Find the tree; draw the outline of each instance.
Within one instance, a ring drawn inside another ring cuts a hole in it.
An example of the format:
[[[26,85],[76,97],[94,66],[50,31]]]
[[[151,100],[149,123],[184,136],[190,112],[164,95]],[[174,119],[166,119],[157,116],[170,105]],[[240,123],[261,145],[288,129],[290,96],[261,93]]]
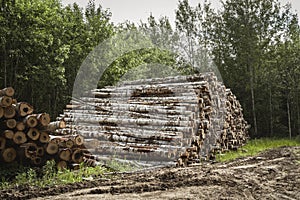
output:
[[[15,97],[31,103],[35,107],[37,112],[49,112],[54,119],[61,111],[67,102],[72,91],[72,86],[78,69],[86,55],[100,42],[111,34],[113,27],[109,22],[110,14],[100,8],[95,9],[90,2],[85,19],[80,7],[76,6],[63,8],[59,0],[33,0],[29,1],[23,0],[0,0],[0,21],[1,25],[0,30],[0,54],[1,58],[0,63],[1,68],[0,81],[0,87],[13,86],[17,92]]]
[[[280,42],[280,34],[286,30],[282,28],[283,23],[281,16],[281,7],[278,1],[265,0],[267,1],[251,0],[242,1],[240,0],[228,0],[223,3],[223,8],[220,13],[220,16],[216,22],[215,29],[214,41],[220,41],[220,43],[215,43],[214,49],[220,49],[228,53],[215,54],[215,58],[223,77],[225,84],[232,88],[239,98],[243,103],[246,110],[246,115],[249,120],[251,115],[251,124],[253,124],[253,129],[254,135],[258,136],[258,128],[264,126],[258,124],[257,115],[257,101],[261,101],[260,97],[257,99],[258,85],[260,76],[259,73],[267,62],[266,58],[271,46],[275,45]]]

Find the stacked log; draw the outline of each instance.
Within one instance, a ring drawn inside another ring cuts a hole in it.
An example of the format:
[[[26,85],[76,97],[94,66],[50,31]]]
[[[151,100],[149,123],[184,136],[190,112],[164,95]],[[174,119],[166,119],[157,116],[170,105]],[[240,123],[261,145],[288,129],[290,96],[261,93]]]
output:
[[[215,154],[237,148],[245,144],[248,136],[247,130],[248,126],[243,117],[241,105],[231,91],[218,81],[213,73],[193,75],[141,80],[124,82],[117,86],[110,86],[90,91],[83,97],[72,99],[71,104],[66,106],[64,113],[57,120],[66,120],[66,128],[55,130],[59,134],[81,134],[86,140],[85,146],[89,151],[89,157],[96,154],[104,159],[115,155],[120,159],[130,160],[153,164],[160,163],[168,163],[175,160],[180,167],[215,158]]]
[[[50,122],[50,118],[49,114],[45,113],[34,114],[33,106],[25,102],[17,102],[17,100],[13,98],[14,90],[11,86],[0,90],[0,163],[6,163],[17,162],[26,165],[40,166],[46,163],[47,160],[54,159],[60,168],[65,167],[72,166],[83,162],[83,154],[85,151],[83,145],[83,139],[80,135],[60,136],[51,135],[58,129],[65,128],[65,123],[63,120],[55,122]]]

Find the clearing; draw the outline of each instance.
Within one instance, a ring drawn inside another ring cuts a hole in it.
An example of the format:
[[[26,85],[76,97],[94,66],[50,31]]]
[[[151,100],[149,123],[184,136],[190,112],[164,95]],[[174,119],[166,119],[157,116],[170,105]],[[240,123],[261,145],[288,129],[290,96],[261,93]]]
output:
[[[31,198],[36,199],[73,199],[77,200],[88,199],[190,199],[300,199],[300,147],[281,147],[263,152],[256,156],[250,157],[240,158],[230,162],[209,164],[205,163],[199,166],[184,168],[167,167],[139,172],[108,175],[80,183],[40,189],[27,187],[0,191],[0,199],[27,199]]]

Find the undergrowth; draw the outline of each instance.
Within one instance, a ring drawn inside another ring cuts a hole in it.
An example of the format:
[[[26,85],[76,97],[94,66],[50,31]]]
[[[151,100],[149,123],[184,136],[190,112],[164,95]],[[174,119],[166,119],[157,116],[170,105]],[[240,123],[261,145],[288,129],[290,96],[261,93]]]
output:
[[[297,138],[291,140],[289,139],[263,138],[261,139],[255,139],[248,141],[248,143],[244,146],[240,148],[236,151],[230,151],[224,154],[219,154],[216,159],[221,162],[235,160],[233,159],[249,156],[254,156],[261,152],[269,149],[281,147],[286,146],[300,146],[300,140]]]
[[[137,167],[132,164],[121,162],[113,159],[106,164],[106,167],[99,166],[95,167],[87,167],[82,164],[78,170],[68,170],[70,169],[57,170],[55,161],[48,161],[45,166],[38,168],[25,167],[14,163],[0,166],[0,189],[14,188],[31,186],[40,187],[49,187],[55,185],[62,185],[79,182],[86,180],[91,180],[95,178],[104,176],[105,173],[115,171],[113,172],[131,171]],[[217,155],[217,161],[221,161],[221,162],[233,160],[237,158],[256,155],[261,152],[266,150],[283,146],[300,146],[300,138],[295,138],[294,140],[284,139],[275,139],[265,138],[263,139],[256,139],[250,140],[247,144],[236,151],[232,151],[222,154]]]
[[[81,182],[85,180],[91,180],[97,177],[102,177],[106,172],[119,171],[117,172],[132,170],[132,166],[122,163],[113,160],[108,163],[106,167],[99,166],[93,167],[88,167],[81,164],[78,170],[73,170],[67,169],[57,170],[56,164],[54,160],[48,161],[45,166],[37,168],[26,167],[16,164],[16,163],[3,166],[0,167],[0,177],[1,175],[0,189],[6,189],[14,187],[24,187],[28,186],[45,187],[56,185],[63,185],[72,183]]]

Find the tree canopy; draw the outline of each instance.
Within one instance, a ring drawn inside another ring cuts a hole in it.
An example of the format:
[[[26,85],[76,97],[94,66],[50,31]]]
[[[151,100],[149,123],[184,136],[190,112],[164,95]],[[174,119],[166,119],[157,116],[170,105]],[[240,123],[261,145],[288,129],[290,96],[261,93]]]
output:
[[[285,5],[280,4],[278,0],[224,0],[220,9],[214,10],[209,2],[199,3],[196,7],[191,6],[188,0],[179,0],[176,11],[175,28],[167,17],[156,18],[150,15],[147,21],[138,25],[127,22],[115,26],[111,21],[111,13],[90,0],[84,10],[76,4],[63,6],[60,0],[0,0],[0,87],[13,86],[17,92],[17,98],[31,103],[39,111],[49,112],[54,119],[61,112],[71,97],[74,83],[80,67],[96,47],[114,35],[125,30],[134,30],[148,33],[152,44],[163,44],[173,49],[181,49],[184,59],[173,53],[156,48],[143,48],[124,53],[112,62],[98,83],[99,87],[116,83],[124,74],[129,73],[136,78],[145,78],[150,68],[159,62],[162,74],[169,70],[166,66],[176,68],[178,72],[185,74],[206,71],[215,71],[219,77],[223,79],[226,86],[232,89],[242,104],[246,118],[252,127],[251,135],[255,137],[268,136],[293,136],[300,135],[300,105],[299,101],[300,89],[300,31],[298,18],[289,4]],[[115,48],[101,56],[112,58],[122,50],[123,40],[114,40]],[[147,46],[147,41],[143,41],[142,45]],[[134,71],[138,65],[142,68]]]

